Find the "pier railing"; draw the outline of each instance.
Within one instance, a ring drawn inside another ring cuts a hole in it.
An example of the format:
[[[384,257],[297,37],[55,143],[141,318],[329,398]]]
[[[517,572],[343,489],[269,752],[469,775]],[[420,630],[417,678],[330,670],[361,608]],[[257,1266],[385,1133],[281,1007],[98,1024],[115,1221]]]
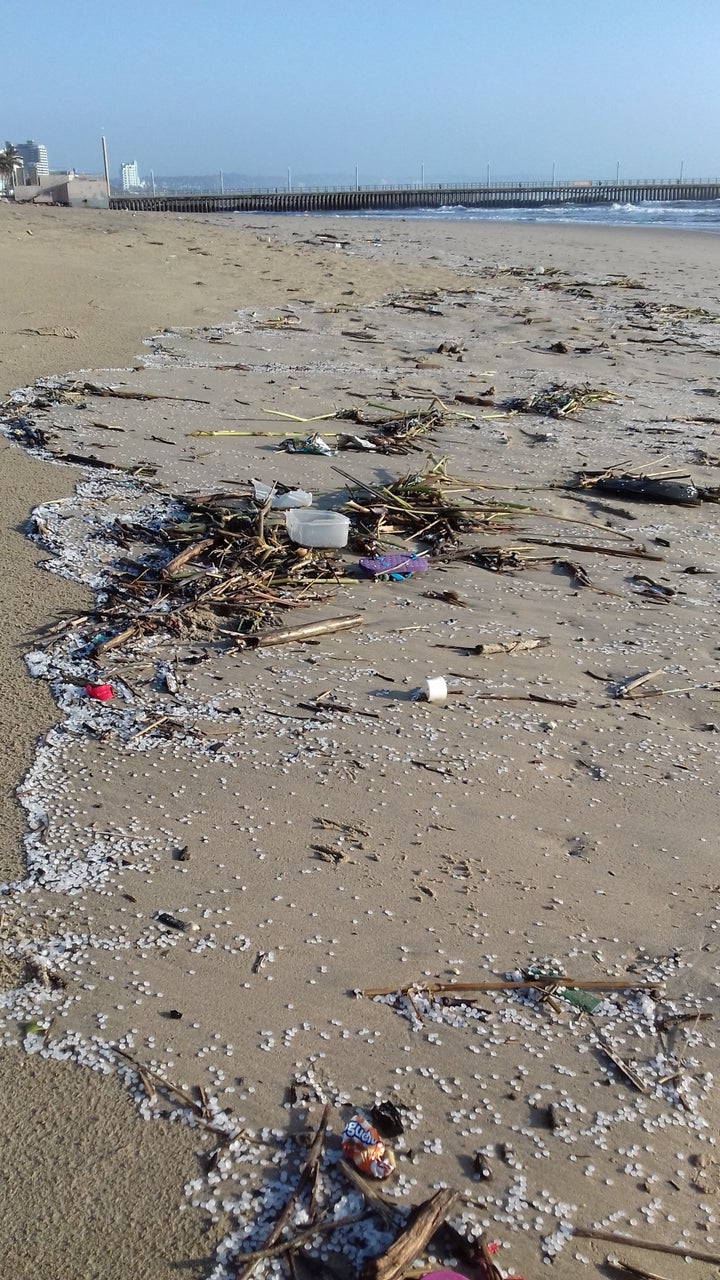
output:
[[[709,182],[654,180],[627,180],[620,182],[453,184],[331,188],[273,189],[234,192],[153,194],[141,193],[115,195],[110,198],[110,208],[129,211],[281,213],[366,212],[456,206],[472,208],[525,208],[570,205],[636,204],[652,201],[708,201],[720,199],[720,181]]]

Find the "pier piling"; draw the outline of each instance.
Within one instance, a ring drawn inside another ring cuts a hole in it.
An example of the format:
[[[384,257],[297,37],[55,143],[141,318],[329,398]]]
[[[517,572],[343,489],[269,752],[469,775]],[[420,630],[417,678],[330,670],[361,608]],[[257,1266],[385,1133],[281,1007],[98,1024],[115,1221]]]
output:
[[[118,210],[188,213],[238,212],[243,213],[288,213],[383,212],[414,208],[436,208],[458,206],[469,208],[536,208],[572,205],[638,204],[650,201],[708,201],[720,199],[720,182],[696,182],[657,180],[642,180],[619,183],[528,183],[485,185],[441,185],[429,187],[405,187],[266,190],[201,194],[124,194],[110,197],[110,208]]]

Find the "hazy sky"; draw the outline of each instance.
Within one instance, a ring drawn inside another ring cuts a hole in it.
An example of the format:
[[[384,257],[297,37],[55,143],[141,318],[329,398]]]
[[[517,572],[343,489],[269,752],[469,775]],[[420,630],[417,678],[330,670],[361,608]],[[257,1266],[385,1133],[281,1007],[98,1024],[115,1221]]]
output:
[[[619,164],[621,176],[678,176],[715,177],[720,173],[720,95],[717,88],[720,47],[720,0],[34,0],[6,0],[2,21],[3,61],[0,77],[0,140],[33,138],[47,144],[51,167],[73,166],[82,171],[100,171],[100,132],[107,134],[111,172],[116,177],[122,160],[137,159],[142,174],[197,174],[224,171],[271,178],[280,175],[354,178],[357,163],[361,181],[392,180],[436,179],[485,177],[487,164],[495,177],[546,177],[555,162],[558,178],[613,177]]]

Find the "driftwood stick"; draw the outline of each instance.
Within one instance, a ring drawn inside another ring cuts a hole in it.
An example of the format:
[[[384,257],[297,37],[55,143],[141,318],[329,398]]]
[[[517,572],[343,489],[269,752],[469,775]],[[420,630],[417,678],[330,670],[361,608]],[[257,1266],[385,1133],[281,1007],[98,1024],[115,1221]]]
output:
[[[268,631],[245,637],[239,637],[239,642],[251,648],[271,646],[310,639],[359,626],[363,619],[363,614],[352,614],[290,628]]]
[[[545,636],[532,639],[519,639],[514,641],[482,643],[476,645],[471,651],[474,655],[487,656],[498,654],[513,654],[539,648],[546,647],[550,644],[550,637]]]
[[[716,685],[712,685],[700,684],[702,685],[686,686],[670,689],[642,689],[633,696],[637,699],[646,699],[654,697],[658,697],[674,695],[698,691],[715,692],[720,691],[720,687]]]
[[[575,585],[582,586],[601,594],[622,598],[621,593],[602,589],[592,582],[585,570],[582,566],[566,559],[555,558],[552,562],[555,566],[569,573]]]
[[[326,1130],[330,1112],[329,1102],[324,1108],[319,1126],[314,1138],[298,1183],[298,1195],[305,1186],[310,1188],[309,1217],[311,1222],[315,1222],[317,1209],[317,1201],[321,1186],[321,1161]]]
[[[81,392],[103,398],[131,399],[141,401],[167,400],[195,404],[209,405],[211,401],[207,399],[159,394],[109,387],[87,382],[69,384],[67,390],[73,392]]]
[[[345,704],[329,702],[322,702],[317,699],[313,702],[301,702],[297,704],[298,708],[311,711],[316,713],[321,711],[334,712],[357,715],[368,718],[381,719],[379,713],[365,710],[361,710]]]
[[[641,686],[663,674],[663,669],[647,672],[624,683],[619,687],[616,696],[619,698],[624,698],[628,696]]]
[[[134,623],[122,631],[106,640],[99,642],[93,649],[93,657],[99,657],[112,650],[118,647],[137,636],[140,630],[137,624]]]
[[[493,1260],[485,1239],[481,1235],[479,1243],[485,1274],[485,1280],[503,1280],[502,1273]]]
[[[469,1240],[450,1223],[444,1222],[430,1242],[437,1253],[438,1248],[443,1248],[448,1254],[459,1259],[466,1265],[479,1273],[479,1280],[503,1280],[502,1273],[493,1261],[490,1251],[483,1235],[478,1239]]]
[[[632,1276],[639,1280],[665,1280],[665,1278],[655,1273],[633,1265],[625,1260],[608,1258],[605,1265],[611,1269],[627,1276]]]
[[[658,1026],[664,1030],[675,1024],[686,1022],[708,1021],[713,1020],[714,1016],[713,1012],[705,1011],[696,1010],[688,1012],[666,1013],[658,1020]]]
[[[475,645],[437,644],[432,647],[448,649],[471,656],[490,656],[500,654],[513,654],[549,646],[551,637],[544,636],[533,639],[519,639],[502,642],[495,642],[479,643]]]
[[[470,1265],[487,1271],[487,1263],[490,1258],[489,1252],[486,1259],[483,1249],[484,1241],[470,1240],[446,1221],[440,1225],[432,1239],[433,1243],[441,1247],[446,1247],[448,1251]],[[338,1166],[342,1173],[361,1194],[370,1209],[376,1212],[388,1226],[392,1226],[397,1220],[399,1204],[388,1199],[382,1192],[377,1190],[373,1182],[369,1179],[364,1177],[348,1162],[340,1160]],[[490,1260],[490,1275],[483,1280],[500,1280],[500,1273]]]
[[[116,1045],[111,1045],[113,1051],[129,1062],[137,1074],[150,1099],[152,1085],[156,1084],[158,1088],[177,1098],[187,1107],[194,1111],[198,1124],[220,1137],[221,1145],[241,1138],[248,1143],[253,1143],[260,1146],[265,1145],[258,1140],[250,1137],[241,1126],[232,1133],[218,1126],[212,1113],[209,1109],[203,1091],[199,1100],[194,1098],[188,1091],[166,1079],[158,1072],[144,1064]]]
[[[119,1055],[129,1062],[135,1071],[139,1074],[141,1079],[145,1077],[157,1083],[160,1087],[176,1097],[185,1105],[191,1109],[198,1115],[205,1118],[205,1108],[190,1093],[166,1079],[161,1074],[150,1067],[142,1063],[132,1055],[117,1046],[112,1046],[115,1053]]]
[[[128,741],[133,742],[151,732],[168,721],[170,717],[166,715],[162,715],[148,723],[131,735]]]
[[[528,544],[553,547],[602,554],[619,557],[636,558],[654,561],[662,561],[663,557],[656,553],[648,552],[644,546],[635,546],[631,548],[611,548],[597,544],[545,539],[527,536],[524,540]]]
[[[544,977],[488,982],[450,983],[416,982],[404,987],[397,987],[361,990],[360,995],[370,998],[395,994],[406,995],[410,993],[426,991],[430,995],[449,993],[486,992],[519,989],[530,987],[544,988],[548,986],[580,989],[581,990],[642,990],[657,991],[663,989],[665,985],[663,981],[638,982],[631,979],[578,980],[558,975]]]
[[[185,564],[194,559],[213,546],[215,539],[211,537],[208,537],[187,547],[181,551],[164,566],[162,572],[165,577],[169,576]]]
[[[387,1226],[391,1226],[396,1222],[397,1204],[392,1204],[376,1189],[371,1180],[365,1178],[348,1162],[341,1159],[338,1163],[338,1167],[345,1177],[362,1196],[369,1208],[380,1216]]]
[[[476,696],[479,701],[523,701],[536,702],[553,705],[572,707],[577,706],[577,700],[572,698],[563,699],[537,694],[507,694],[493,694],[480,692]],[[458,678],[481,678],[483,677],[462,676],[458,673],[449,672]]]
[[[328,1220],[305,1229],[293,1238],[243,1256],[241,1261],[255,1265],[259,1262],[279,1256],[302,1247],[307,1242],[317,1236],[355,1224],[363,1218],[365,1210],[363,1212],[345,1218]]]
[[[305,1187],[311,1186],[311,1218],[313,1214],[315,1194],[318,1180],[319,1166],[331,1106],[325,1104],[318,1129],[315,1134],[305,1162],[302,1168],[296,1185],[265,1241],[263,1250],[270,1249],[276,1244],[286,1225],[296,1203]],[[235,1280],[248,1280],[261,1258],[256,1256],[251,1260],[241,1259],[245,1264],[242,1269],[236,1273]]]
[[[617,1233],[588,1227],[574,1226],[573,1231],[574,1235],[583,1238],[601,1240],[624,1246],[682,1257],[708,1263],[715,1266],[720,1265],[720,1254],[710,1253],[681,1245],[668,1245],[663,1243],[651,1242]]]
[[[313,819],[322,827],[331,827],[336,828],[346,833],[359,835],[363,837],[369,837],[371,833],[367,827],[362,826],[346,822],[341,822],[322,815]]]
[[[155,1107],[157,1103],[157,1093],[154,1084],[143,1067],[138,1064],[135,1069],[146,1093],[148,1101],[151,1107]]]
[[[648,1087],[638,1074],[618,1055],[615,1052],[613,1048],[600,1038],[596,1038],[595,1044],[601,1051],[630,1082],[638,1091],[644,1094],[648,1093]]]
[[[304,1256],[303,1254],[290,1252],[285,1258],[292,1280],[348,1280],[344,1256],[341,1262],[335,1260],[322,1260],[316,1257]]]
[[[459,1197],[459,1193],[451,1189],[443,1189],[421,1205],[408,1226],[383,1255],[367,1262],[362,1272],[362,1280],[398,1280],[421,1253],[434,1233],[450,1214]]]

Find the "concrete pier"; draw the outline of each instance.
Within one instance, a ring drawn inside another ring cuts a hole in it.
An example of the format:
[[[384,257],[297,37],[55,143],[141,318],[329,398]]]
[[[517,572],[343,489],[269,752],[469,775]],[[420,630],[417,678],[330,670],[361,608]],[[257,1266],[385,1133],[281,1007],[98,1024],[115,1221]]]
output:
[[[470,185],[442,185],[429,187],[355,188],[245,191],[234,193],[158,195],[137,194],[110,197],[110,207],[117,210],[192,213],[230,212],[279,214],[284,213],[384,212],[408,209],[462,206],[469,208],[536,208],[569,205],[637,204],[649,201],[701,201],[720,200],[720,182],[692,182],[657,180],[643,180],[621,183],[585,183]]]

